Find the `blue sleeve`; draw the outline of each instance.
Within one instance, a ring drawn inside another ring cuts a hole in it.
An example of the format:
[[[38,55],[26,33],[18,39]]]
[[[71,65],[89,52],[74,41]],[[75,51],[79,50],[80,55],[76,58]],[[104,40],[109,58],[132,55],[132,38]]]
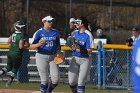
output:
[[[39,43],[38,42],[40,39],[40,35],[39,31],[38,31],[34,33],[32,45],[33,44]]]

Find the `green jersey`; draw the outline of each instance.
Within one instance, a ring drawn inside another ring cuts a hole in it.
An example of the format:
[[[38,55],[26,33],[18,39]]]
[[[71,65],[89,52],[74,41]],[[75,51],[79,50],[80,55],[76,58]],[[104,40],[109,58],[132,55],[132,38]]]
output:
[[[9,52],[12,53],[22,53],[23,51],[23,50],[19,48],[19,44],[20,40],[24,40],[24,34],[21,32],[15,31],[12,35],[12,40],[11,45],[9,49]]]

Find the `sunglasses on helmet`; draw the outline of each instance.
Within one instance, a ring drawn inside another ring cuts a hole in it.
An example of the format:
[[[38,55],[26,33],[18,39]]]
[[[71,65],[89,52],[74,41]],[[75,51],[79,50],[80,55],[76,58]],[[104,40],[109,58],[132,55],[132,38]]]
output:
[[[81,25],[82,24],[82,20],[77,20],[79,19],[75,20],[75,25]]]
[[[51,20],[46,21],[49,23],[54,23],[56,21],[53,19]]]

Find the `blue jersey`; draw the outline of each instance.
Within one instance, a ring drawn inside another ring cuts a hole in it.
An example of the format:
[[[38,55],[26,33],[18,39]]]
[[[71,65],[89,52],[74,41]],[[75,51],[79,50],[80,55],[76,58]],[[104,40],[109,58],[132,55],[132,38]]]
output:
[[[133,72],[132,77],[134,88],[134,93],[140,93],[140,36],[139,36],[136,41],[134,45],[132,59],[133,60],[132,65],[133,63],[132,68],[132,74]]]
[[[81,34],[79,30],[76,30],[74,31],[72,36],[78,41],[78,46],[80,49],[80,50],[84,49],[83,50],[91,48],[94,48],[93,39],[93,37],[91,33],[87,30],[86,30],[82,33]],[[81,57],[82,58],[86,58],[90,56],[87,54],[82,54],[79,52],[73,51],[72,55],[75,56]]]
[[[38,47],[37,51],[38,53],[52,55],[56,54],[56,53],[58,50],[60,46],[60,36],[57,30],[55,29],[50,29],[50,31],[46,31],[44,28],[42,28],[37,31],[35,33],[33,37],[33,41],[32,44],[34,44],[38,43],[40,39],[43,39],[45,42],[45,44],[39,47]]]

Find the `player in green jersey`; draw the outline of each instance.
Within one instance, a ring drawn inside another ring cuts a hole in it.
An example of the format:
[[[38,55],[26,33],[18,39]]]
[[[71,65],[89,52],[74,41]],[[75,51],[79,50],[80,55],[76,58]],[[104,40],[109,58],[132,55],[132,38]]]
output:
[[[6,85],[7,86],[11,85],[12,82],[21,64],[22,60],[22,56],[23,50],[29,46],[28,42],[25,42],[24,32],[24,28],[25,26],[24,22],[20,21],[18,21],[14,24],[15,32],[9,37],[8,41],[9,47],[9,51],[7,55],[7,66],[1,69],[0,72],[0,76],[3,75],[8,72],[10,71],[12,72],[8,75],[8,79]]]

